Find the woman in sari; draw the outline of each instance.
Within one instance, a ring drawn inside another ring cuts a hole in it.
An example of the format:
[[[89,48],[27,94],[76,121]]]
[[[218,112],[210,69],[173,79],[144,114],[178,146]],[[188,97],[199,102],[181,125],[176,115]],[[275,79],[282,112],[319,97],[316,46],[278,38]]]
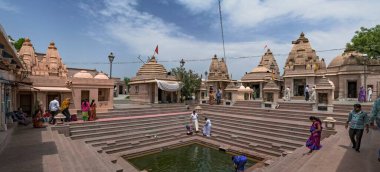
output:
[[[37,100],[34,114],[33,115],[33,127],[36,128],[42,128],[44,127],[43,122],[42,113],[43,115],[42,104],[39,100]]]
[[[94,99],[93,99],[90,105],[90,112],[89,121],[97,120],[96,119],[96,104]]]
[[[364,102],[366,98],[366,92],[363,86],[360,87],[358,102],[359,101],[360,102]]]
[[[71,116],[69,111],[70,99],[71,98],[67,98],[62,102],[61,106],[62,114],[65,115],[66,119],[65,118],[65,122],[70,122],[71,120]]]
[[[90,107],[89,103],[87,99],[86,99],[82,102],[81,106],[82,114],[83,121],[87,121],[89,116],[89,111]]]
[[[312,124],[310,128],[310,132],[311,134],[309,138],[306,143],[306,146],[311,150],[307,153],[311,153],[315,150],[319,150],[321,147],[320,143],[322,128],[322,123],[320,119],[316,117],[312,116],[309,117],[309,118],[312,123]]]

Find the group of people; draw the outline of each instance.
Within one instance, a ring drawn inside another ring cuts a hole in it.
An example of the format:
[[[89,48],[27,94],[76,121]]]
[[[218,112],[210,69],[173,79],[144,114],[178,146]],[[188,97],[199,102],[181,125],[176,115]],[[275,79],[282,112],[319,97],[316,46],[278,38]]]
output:
[[[308,101],[315,101],[316,97],[316,95],[315,86],[314,86],[310,89],[309,90],[309,85],[306,85],[305,90],[304,88],[304,92],[305,100]]]
[[[359,102],[364,102],[366,101],[371,102],[372,100],[372,96],[373,92],[372,87],[369,86],[367,89],[367,93],[364,87],[362,85],[359,90],[359,94],[358,99]]]
[[[375,122],[377,126],[380,130],[380,98],[373,103],[372,111],[370,116],[365,112],[361,110],[361,104],[358,103],[354,104],[354,108],[348,115],[348,119],[345,125],[345,129],[349,128],[348,134],[352,144],[352,148],[357,152],[360,152],[361,141],[364,131],[369,132],[370,125],[374,128]],[[310,137],[306,142],[306,146],[311,150],[307,153],[311,153],[315,150],[319,150],[321,147],[320,142],[322,130],[322,123],[320,119],[316,117],[312,116],[308,119],[313,122],[310,128]],[[378,151],[378,161],[380,161],[380,148]]]
[[[97,119],[96,116],[96,110],[97,104],[96,106],[95,100],[92,100],[90,104],[88,100],[89,99],[84,99],[81,104],[82,117],[83,121],[93,121]]]
[[[43,123],[47,122],[54,125],[56,123],[56,119],[54,118],[60,111],[65,117],[64,122],[77,121],[77,116],[75,115],[71,115],[69,111],[70,102],[71,98],[66,98],[60,105],[58,96],[57,98],[56,96],[49,104],[48,110],[47,110],[43,113],[42,103],[39,101],[36,102],[35,112],[33,114],[33,127],[38,128],[45,127]],[[96,105],[95,100],[92,100],[91,104],[89,103],[87,99],[86,99],[82,101],[81,106],[82,114],[84,122],[85,121],[89,121],[96,120]]]
[[[194,129],[196,131],[194,132],[199,132],[198,115],[195,110],[190,116],[190,124],[186,125],[187,133],[189,135],[193,134]],[[205,118],[205,123],[203,127],[203,135],[209,137],[211,136],[211,120],[206,117]]]

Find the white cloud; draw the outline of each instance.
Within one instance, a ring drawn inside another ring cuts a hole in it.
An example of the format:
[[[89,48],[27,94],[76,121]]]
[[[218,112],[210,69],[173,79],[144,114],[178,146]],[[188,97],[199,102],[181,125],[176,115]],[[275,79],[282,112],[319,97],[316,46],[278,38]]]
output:
[[[19,12],[19,9],[15,6],[12,5],[7,2],[5,1],[7,0],[0,0],[0,10],[11,12]]]
[[[332,19],[341,24],[324,30],[315,29],[306,33],[314,49],[321,50],[335,48],[343,48],[346,42],[349,42],[355,31],[361,26],[371,27],[380,18],[380,14],[372,14],[369,12],[380,13],[375,8],[380,6],[380,2],[374,1],[369,1],[365,3],[358,1],[307,0],[285,0],[280,3],[273,0],[264,1],[250,0],[229,0],[223,2],[223,10],[226,15],[228,27],[251,29],[259,27],[261,22],[269,22],[284,18],[285,21],[291,18],[300,18],[309,22],[316,22],[326,19]],[[82,4],[82,9],[84,9],[101,21],[104,33],[100,33],[105,37],[109,37],[120,42],[126,46],[132,55],[138,55],[139,54],[148,55],[152,54],[155,46],[159,44],[159,60],[200,59],[211,58],[213,54],[223,55],[221,42],[200,41],[191,35],[182,33],[180,28],[174,23],[167,22],[160,18],[149,13],[137,10],[138,1],[134,0],[106,0],[104,9],[92,9],[88,6]],[[253,42],[226,42],[226,53],[227,57],[234,57],[260,55],[264,53],[263,47],[267,45],[271,48],[274,54],[283,54],[280,56],[275,56],[281,69],[286,61],[286,54],[290,51],[291,45],[291,41],[297,39],[299,35],[297,34],[290,40],[275,40],[275,38],[268,38],[268,40],[260,40]],[[234,79],[239,79],[244,73],[249,71],[259,63],[259,57],[254,58],[228,60],[229,73],[233,73]],[[215,1],[209,0],[177,0],[194,14],[210,12],[210,8],[214,8]],[[209,61],[204,61],[200,62],[189,62],[187,66],[201,73],[208,69]],[[340,52],[333,52],[317,53],[322,58],[326,58],[328,62]],[[129,74],[133,74],[137,71],[130,71]],[[282,28],[278,28],[280,33]]]

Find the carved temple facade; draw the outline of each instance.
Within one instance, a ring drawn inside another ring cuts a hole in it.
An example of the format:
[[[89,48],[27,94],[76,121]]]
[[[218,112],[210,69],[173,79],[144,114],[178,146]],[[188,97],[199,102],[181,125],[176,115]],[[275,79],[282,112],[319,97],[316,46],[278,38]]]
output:
[[[63,61],[54,42],[51,42],[48,47],[46,53],[39,53],[35,52],[33,45],[30,39],[26,38],[18,54],[21,60],[23,60],[27,76],[24,81],[32,84],[29,86],[19,87],[17,95],[17,104],[27,113],[31,115],[37,102],[42,102],[44,109],[48,109],[49,102],[56,97],[58,97],[61,103],[65,98],[71,98],[70,111],[76,113],[76,110],[80,110],[81,104],[81,100],[86,99],[91,100],[95,100],[99,111],[105,111],[113,108],[113,94],[112,96],[114,85],[113,80],[110,80],[104,73],[98,72],[92,74],[84,70],[75,73],[70,76],[68,75],[69,71]]]

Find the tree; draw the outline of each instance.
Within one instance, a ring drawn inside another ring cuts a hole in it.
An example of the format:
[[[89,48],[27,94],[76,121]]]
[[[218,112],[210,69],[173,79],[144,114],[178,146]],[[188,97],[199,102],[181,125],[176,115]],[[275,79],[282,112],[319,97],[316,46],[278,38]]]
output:
[[[192,96],[192,93],[194,93],[199,89],[201,84],[201,80],[200,76],[196,73],[192,73],[194,72],[192,70],[186,71],[186,69],[182,67],[176,67],[178,68],[173,68],[171,69],[171,73],[179,80],[182,82],[183,86],[181,90],[181,95],[185,97],[186,98],[188,98]]]
[[[127,89],[128,94],[129,92],[130,86],[128,85],[130,81],[130,78],[126,77],[124,77],[124,81],[126,85]]]
[[[370,28],[361,27],[360,30],[355,32],[355,34],[351,40],[351,43],[347,43],[346,46],[346,51],[352,51],[352,50],[367,54],[369,58],[380,58],[380,25],[377,25],[376,27]]]
[[[15,42],[13,44],[17,51],[19,51],[21,49],[23,42],[24,44],[25,39],[24,38],[20,38]]]

